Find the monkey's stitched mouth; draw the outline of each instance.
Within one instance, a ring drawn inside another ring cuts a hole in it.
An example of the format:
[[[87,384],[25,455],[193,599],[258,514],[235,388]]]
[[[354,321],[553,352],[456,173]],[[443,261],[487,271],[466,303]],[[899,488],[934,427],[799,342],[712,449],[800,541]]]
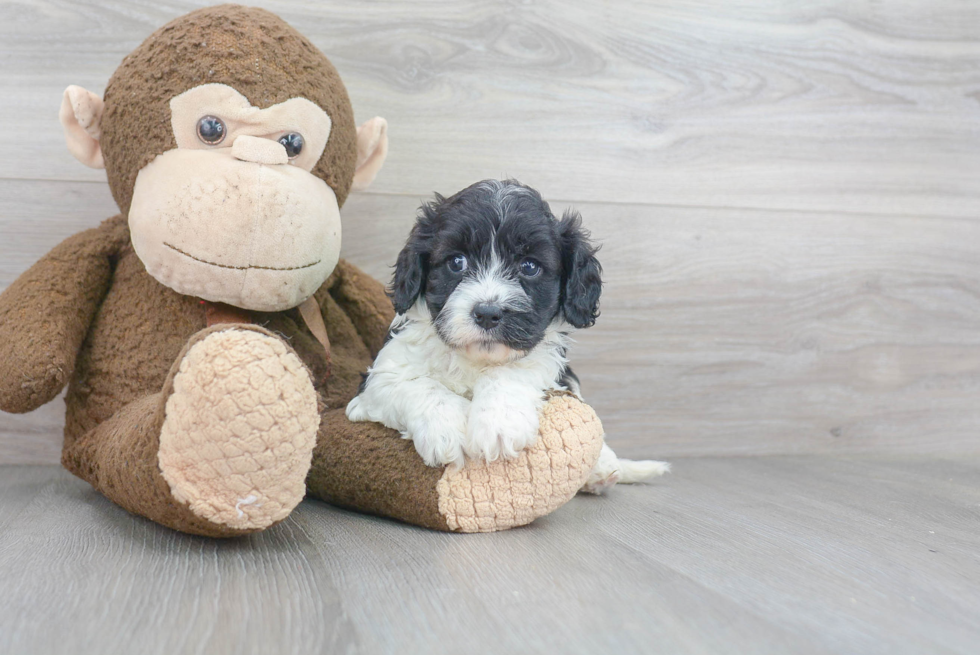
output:
[[[164,241],[163,245],[184,256],[195,261],[216,267],[235,270],[249,270],[253,269],[279,271],[289,271],[300,270],[310,268],[320,264],[322,260],[317,260],[311,263],[300,266],[286,267],[276,267],[256,265],[244,266],[237,266],[222,264],[205,260],[194,256]]]

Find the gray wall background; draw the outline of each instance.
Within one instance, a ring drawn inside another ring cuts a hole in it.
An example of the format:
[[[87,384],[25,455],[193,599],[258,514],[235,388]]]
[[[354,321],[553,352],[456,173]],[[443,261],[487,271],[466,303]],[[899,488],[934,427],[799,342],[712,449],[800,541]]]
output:
[[[351,198],[344,210],[344,256],[385,280],[420,201],[435,191],[449,193],[485,177],[513,176],[538,188],[558,211],[574,205],[600,241],[606,276],[602,316],[595,328],[581,333],[572,357],[587,396],[605,423],[610,443],[626,456],[654,456],[885,452],[954,454],[980,451],[980,4],[953,0],[856,3],[849,0],[760,0],[751,3],[542,1],[326,2],[261,2],[288,20],[330,56],[346,81],[359,122],[380,114],[390,122],[391,155],[371,191]],[[26,0],[0,3],[0,288],[5,286],[62,239],[117,212],[101,172],[84,169],[66,151],[57,117],[63,87],[76,83],[99,93],[122,57],[161,24],[205,2],[81,2]],[[60,400],[28,416],[0,415],[0,463],[55,463],[59,459],[63,405]]]

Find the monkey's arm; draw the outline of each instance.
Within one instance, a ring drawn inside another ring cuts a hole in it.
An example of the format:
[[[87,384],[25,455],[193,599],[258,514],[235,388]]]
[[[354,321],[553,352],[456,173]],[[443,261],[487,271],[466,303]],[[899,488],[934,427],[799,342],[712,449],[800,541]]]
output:
[[[97,309],[106,293],[111,277],[114,257],[128,240],[128,229],[124,217],[116,216],[91,229],[68,238],[44,256],[0,294],[0,410],[21,413],[31,411],[53,399],[65,385],[72,374],[78,352]]]
[[[376,356],[384,344],[389,327],[395,315],[391,302],[385,292],[384,285],[345,260],[340,260],[334,272],[324,285],[337,303],[348,315],[360,336],[370,351],[372,358]]]

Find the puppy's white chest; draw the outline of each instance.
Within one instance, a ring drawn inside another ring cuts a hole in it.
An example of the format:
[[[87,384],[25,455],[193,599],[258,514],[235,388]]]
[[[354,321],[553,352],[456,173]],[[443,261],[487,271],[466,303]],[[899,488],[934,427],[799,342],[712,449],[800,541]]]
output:
[[[429,376],[444,385],[451,391],[467,399],[472,400],[473,391],[481,377],[485,374],[485,368],[472,366],[467,363],[461,365],[459,362],[453,362],[447,367],[435,367],[429,371]]]

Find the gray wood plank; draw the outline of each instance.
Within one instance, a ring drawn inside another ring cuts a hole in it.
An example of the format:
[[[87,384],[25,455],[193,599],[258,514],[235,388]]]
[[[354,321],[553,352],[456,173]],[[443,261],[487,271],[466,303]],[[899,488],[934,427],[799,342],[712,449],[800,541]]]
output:
[[[75,233],[95,226],[118,211],[105,182],[93,183],[23,182],[0,179],[0,290],[4,289],[15,279],[58,243]],[[63,400],[59,398],[29,415],[13,415],[0,412],[0,463],[33,464],[59,462],[65,408]]]
[[[312,501],[304,502],[285,523],[261,535],[231,542],[177,535],[128,514],[54,467],[0,468],[0,650],[6,653],[48,652],[151,653],[379,652],[434,653],[478,652],[839,653],[973,653],[980,634],[980,459],[812,457],[700,458],[679,460],[672,475],[649,487],[617,488],[604,498],[580,496],[554,514],[524,529],[489,535],[445,535],[343,511]],[[4,520],[7,505],[23,508]]]
[[[17,517],[29,507],[40,497],[47,492],[47,488],[60,483],[63,487],[65,482],[70,480],[70,476],[65,476],[65,471],[59,467],[53,466],[3,466],[0,470],[0,496],[3,500],[0,504],[0,532],[12,520]]]
[[[610,443],[625,455],[668,458],[687,455],[816,452],[980,452],[980,281],[980,224],[956,219],[672,207],[577,202],[585,223],[603,245],[599,256],[605,270],[602,315],[593,329],[579,332],[570,355],[586,396],[603,420]],[[345,255],[384,280],[413,220],[417,198],[356,196],[345,210]],[[552,208],[559,212],[568,204],[556,201]]]
[[[495,535],[439,535],[306,502],[279,528],[247,539],[219,542],[178,535],[129,515],[55,467],[1,467],[0,475],[0,652],[353,652],[974,653],[980,636],[980,405],[980,239],[977,216],[980,163],[980,4],[953,0],[862,3],[837,0],[712,3],[431,1],[354,3],[261,1],[285,17],[330,55],[346,80],[359,120],[382,114],[391,121],[392,155],[369,195],[355,196],[345,209],[344,255],[385,279],[421,197],[510,174],[540,188],[559,210],[573,201],[602,242],[607,284],[600,323],[580,336],[572,359],[614,445],[622,455],[668,457],[703,454],[810,453],[806,456],[675,460],[675,473],[651,488],[618,488],[607,498],[581,498],[529,528]],[[62,89],[72,82],[100,92],[119,60],[164,21],[208,2],[22,0],[0,8],[0,290],[59,240],[116,212],[100,171],[85,170],[66,153],[56,118]],[[60,400],[28,416],[0,415],[0,463],[57,463],[63,410]],[[899,459],[881,453],[934,454]]]
[[[603,244],[600,257],[606,272],[601,316],[595,328],[579,333],[571,356],[587,397],[604,421],[610,443],[627,456],[668,458],[687,455],[828,452],[980,453],[980,330],[980,222],[958,219],[668,207],[578,202],[586,224]],[[104,184],[0,181],[0,215],[13,234],[10,247],[0,242],[0,289],[70,232],[93,225],[114,211]],[[344,256],[386,281],[422,196],[354,195],[344,210]],[[0,463],[57,463],[64,404],[59,400],[29,416],[0,415]],[[44,223],[44,229],[33,230],[32,221]]]
[[[351,652],[357,641],[339,603],[339,594],[323,569],[310,565],[310,543],[292,525],[245,539],[224,542],[178,534],[129,514],[105,500],[84,483],[59,470],[57,480],[37,491],[27,478],[27,472],[50,478],[51,467],[16,467],[22,484],[7,484],[1,504],[31,502],[28,508],[6,524],[0,542],[0,580],[5,593],[0,603],[7,614],[0,628],[0,650],[5,653],[208,653],[282,653]]]
[[[379,113],[390,120],[392,144],[390,161],[374,187],[378,192],[418,194],[509,174],[549,189],[552,197],[575,200],[977,217],[980,134],[975,128],[980,109],[980,5],[970,2],[910,0],[887,4],[826,0],[805,3],[771,0],[745,5],[685,0],[673,3],[564,1],[521,3],[466,0],[355,3],[263,1],[303,31],[336,62],[346,81],[360,121]],[[75,82],[100,93],[120,59],[163,22],[208,1],[48,2],[33,0],[0,6],[0,178],[99,180],[100,174],[75,164],[65,151],[56,117],[63,87]]]

